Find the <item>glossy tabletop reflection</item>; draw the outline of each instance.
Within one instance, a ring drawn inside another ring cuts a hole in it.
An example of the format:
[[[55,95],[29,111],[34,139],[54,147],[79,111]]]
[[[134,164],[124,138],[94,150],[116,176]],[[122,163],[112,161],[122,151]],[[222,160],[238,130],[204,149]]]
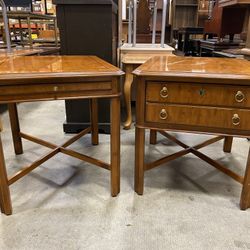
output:
[[[163,75],[170,76],[197,77],[206,77],[206,75],[210,77],[217,78],[233,78],[236,74],[238,79],[240,78],[250,80],[250,61],[242,59],[216,58],[192,57],[185,57],[157,56],[152,58],[145,63],[134,71],[134,74],[144,76],[152,76]]]
[[[32,78],[40,78],[46,77],[50,78],[57,77],[75,77],[114,76],[119,76],[123,74],[121,70],[110,64],[102,60],[95,56],[31,56],[27,57],[11,57],[8,59],[0,60],[0,80],[15,78],[15,79]]]

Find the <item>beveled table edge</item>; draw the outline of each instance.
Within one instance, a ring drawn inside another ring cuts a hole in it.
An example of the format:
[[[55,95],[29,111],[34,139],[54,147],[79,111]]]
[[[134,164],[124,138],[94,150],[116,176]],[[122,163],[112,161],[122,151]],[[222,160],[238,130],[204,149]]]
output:
[[[185,71],[179,72],[174,72],[172,71],[168,72],[148,71],[144,71],[136,69],[131,73],[137,76],[144,77],[178,77],[179,79],[182,78],[199,79],[199,78],[203,79],[207,79],[211,80],[213,79],[230,80],[234,79],[236,75],[237,75],[237,80],[249,80],[250,82],[250,76],[248,75],[240,74],[226,74],[220,73],[222,74],[216,73],[218,74],[212,73],[197,73],[183,72]]]

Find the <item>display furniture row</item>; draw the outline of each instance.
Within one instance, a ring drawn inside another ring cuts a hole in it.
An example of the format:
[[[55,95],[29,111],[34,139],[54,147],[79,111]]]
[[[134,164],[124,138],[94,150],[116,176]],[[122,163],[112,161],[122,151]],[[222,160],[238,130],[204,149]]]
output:
[[[1,58],[0,79],[0,103],[8,103],[15,154],[23,154],[22,140],[25,139],[51,149],[49,153],[43,156],[33,163],[25,167],[9,178],[7,174],[3,151],[3,146],[0,139],[0,201],[1,211],[9,216],[12,212],[11,199],[9,187],[17,181],[58,153],[62,153],[111,171],[111,195],[116,196],[120,190],[120,94],[119,79],[124,72],[94,56],[71,56],[29,57],[17,56]],[[250,98],[250,62],[242,59],[200,58],[169,56],[156,56],[149,60],[133,72],[136,76],[137,98],[135,152],[135,190],[138,194],[143,195],[144,172],[182,156],[191,153],[195,155],[243,185],[241,197],[240,208],[244,210],[250,207],[250,164],[249,159],[243,176],[207,156],[198,150],[221,140],[225,140],[223,149],[227,153],[231,152],[233,137],[250,138]],[[90,100],[90,114],[91,125],[72,137],[66,142],[58,145],[22,132],[18,121],[17,103],[66,99],[77,99],[84,98]],[[110,164],[109,164],[70,149],[67,147],[89,132],[92,132],[92,144],[98,145],[98,100],[105,97],[111,101],[111,137]],[[157,143],[157,131],[183,148],[181,151],[164,157],[154,162],[145,162],[145,129],[151,130],[150,141],[152,145]],[[169,131],[177,131],[193,133],[211,134],[217,136],[195,146],[189,146],[173,136]]]

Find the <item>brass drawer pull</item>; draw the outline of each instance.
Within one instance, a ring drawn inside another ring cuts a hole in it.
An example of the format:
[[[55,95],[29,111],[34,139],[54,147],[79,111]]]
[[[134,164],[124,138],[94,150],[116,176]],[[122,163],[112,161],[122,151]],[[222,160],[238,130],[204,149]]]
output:
[[[162,120],[166,120],[168,116],[167,111],[164,109],[162,109],[160,113],[160,119]]]
[[[238,114],[234,114],[232,119],[233,125],[237,126],[238,125],[240,124],[240,118]]]
[[[235,100],[239,103],[243,102],[245,100],[245,96],[242,91],[238,91],[235,96]]]
[[[163,87],[160,92],[160,96],[163,98],[167,98],[168,96],[168,91],[167,87]]]
[[[54,86],[54,92],[57,92],[58,90],[58,86]]]

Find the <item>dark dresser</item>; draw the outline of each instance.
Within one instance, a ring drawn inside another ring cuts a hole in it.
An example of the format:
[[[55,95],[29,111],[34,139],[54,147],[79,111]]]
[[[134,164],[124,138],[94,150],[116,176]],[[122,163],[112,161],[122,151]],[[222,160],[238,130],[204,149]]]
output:
[[[58,25],[60,31],[61,49],[61,55],[95,55],[110,63],[116,65],[116,58],[118,30],[118,10],[117,1],[107,0],[53,0],[53,2],[56,6]],[[88,101],[82,100],[72,100],[70,101],[66,101],[66,121],[64,125],[64,131],[68,133],[74,133],[89,126],[89,105]],[[99,128],[100,132],[110,133],[110,113],[107,112],[109,105],[109,101],[105,100],[99,100]]]

